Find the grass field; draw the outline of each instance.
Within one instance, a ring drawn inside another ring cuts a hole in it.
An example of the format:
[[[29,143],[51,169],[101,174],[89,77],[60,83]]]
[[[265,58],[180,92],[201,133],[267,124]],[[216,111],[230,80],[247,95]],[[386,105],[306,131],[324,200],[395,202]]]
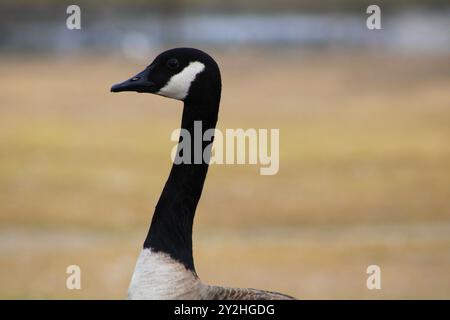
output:
[[[255,287],[285,292],[300,298],[450,298],[450,70],[447,56],[402,56],[386,54],[335,52],[312,53],[292,51],[274,52],[242,52],[214,53],[222,69],[223,89],[219,128],[280,128],[280,172],[274,176],[259,176],[259,166],[212,166],[196,216],[194,247],[197,271],[204,281],[229,286]],[[151,95],[109,93],[111,84],[125,79],[141,69],[145,64],[126,62],[117,57],[86,56],[80,57],[2,56],[0,84],[0,298],[124,298],[131,275],[155,205],[170,168],[171,132],[180,124],[181,103]],[[77,263],[82,269],[82,290],[70,291],[65,288],[66,266]],[[382,290],[366,289],[366,267],[371,264],[380,265],[382,272]]]

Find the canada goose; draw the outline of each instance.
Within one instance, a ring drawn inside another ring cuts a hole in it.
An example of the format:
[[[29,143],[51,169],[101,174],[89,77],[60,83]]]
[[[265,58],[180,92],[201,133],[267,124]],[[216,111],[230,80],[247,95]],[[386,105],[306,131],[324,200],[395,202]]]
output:
[[[288,296],[278,293],[253,289],[237,289],[206,285],[200,281],[195,270],[192,249],[192,228],[196,207],[201,195],[208,168],[211,150],[206,148],[208,143],[204,142],[200,153],[208,155],[199,162],[173,164],[170,174],[155,209],[151,225],[135,268],[131,281],[128,294],[129,299],[254,299],[294,299]],[[151,93],[183,101],[184,105],[181,127],[189,131],[191,138],[194,134],[194,121],[201,121],[202,125],[200,134],[209,129],[214,129],[217,121],[221,91],[221,77],[217,63],[207,54],[199,50],[191,48],[175,48],[162,53],[143,71],[128,80],[112,86],[111,92],[131,91]],[[194,144],[191,145],[190,156],[193,160],[195,155]]]

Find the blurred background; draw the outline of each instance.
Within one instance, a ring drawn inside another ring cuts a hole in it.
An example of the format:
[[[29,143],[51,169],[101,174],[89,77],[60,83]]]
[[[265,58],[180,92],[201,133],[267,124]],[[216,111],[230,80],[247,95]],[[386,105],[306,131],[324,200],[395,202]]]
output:
[[[194,255],[199,276],[206,282],[229,286],[265,288],[290,294],[302,299],[450,298],[450,7],[447,1],[341,1],[283,0],[211,1],[195,0],[75,2],[81,7],[81,30],[66,29],[66,8],[73,2],[44,0],[35,1],[1,0],[0,13],[0,298],[125,299],[127,288],[156,203],[170,169],[171,132],[180,125],[181,104],[158,96],[133,94],[111,95],[110,86],[131,76],[151,62],[157,53],[175,46],[194,46],[213,54],[221,68],[224,83],[218,128],[280,128],[280,172],[274,176],[259,176],[259,166],[211,166],[194,225]],[[66,266],[78,264],[82,271],[82,290],[66,290]],[[381,290],[366,289],[366,267],[375,264],[381,267]],[[382,30],[367,30],[367,5],[380,5]]]

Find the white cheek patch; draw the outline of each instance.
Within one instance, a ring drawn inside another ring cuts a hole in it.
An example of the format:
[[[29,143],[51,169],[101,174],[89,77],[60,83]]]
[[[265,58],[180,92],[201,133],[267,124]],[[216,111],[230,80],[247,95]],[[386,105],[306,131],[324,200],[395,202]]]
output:
[[[159,90],[157,94],[167,97],[182,100],[186,97],[189,91],[191,84],[195,79],[198,74],[204,70],[205,66],[204,64],[197,61],[193,62],[190,62],[190,64],[184,68],[181,72],[177,74],[172,76],[165,86]]]

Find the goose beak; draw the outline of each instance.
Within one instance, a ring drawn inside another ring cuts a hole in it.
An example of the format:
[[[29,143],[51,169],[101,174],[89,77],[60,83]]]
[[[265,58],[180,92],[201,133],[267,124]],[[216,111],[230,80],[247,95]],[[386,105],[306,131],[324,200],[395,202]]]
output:
[[[148,68],[133,77],[123,82],[116,84],[111,87],[111,92],[133,91],[138,92],[142,92],[153,93],[156,91],[155,84],[148,80],[151,69],[152,68]]]

